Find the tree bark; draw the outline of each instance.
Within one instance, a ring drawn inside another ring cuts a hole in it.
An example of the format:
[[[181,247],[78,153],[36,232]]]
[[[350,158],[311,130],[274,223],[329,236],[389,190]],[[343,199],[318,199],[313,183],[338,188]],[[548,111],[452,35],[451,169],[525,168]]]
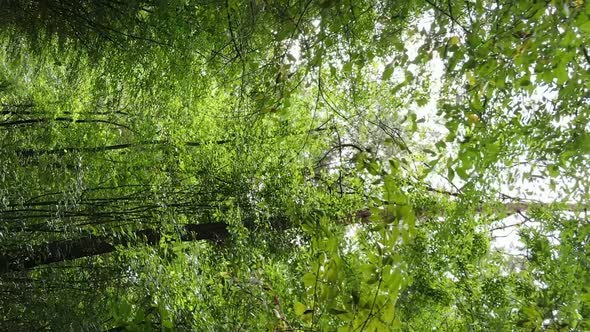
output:
[[[4,273],[27,270],[43,265],[110,253],[115,251],[117,245],[134,245],[138,243],[145,243],[149,245],[154,245],[158,244],[163,234],[157,230],[148,229],[134,232],[131,236],[126,236],[119,238],[111,238],[103,236],[94,236],[90,235],[75,239],[57,241],[42,245],[35,246],[32,248],[23,248],[0,254],[0,274]],[[199,240],[220,241],[228,237],[229,233],[227,229],[227,225],[223,223],[208,223],[206,224],[191,224],[185,225],[180,237],[181,241],[195,241]]]

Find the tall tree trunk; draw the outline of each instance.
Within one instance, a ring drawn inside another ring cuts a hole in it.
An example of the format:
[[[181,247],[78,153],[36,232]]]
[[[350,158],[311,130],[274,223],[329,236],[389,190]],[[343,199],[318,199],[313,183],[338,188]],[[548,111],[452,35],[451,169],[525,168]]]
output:
[[[133,245],[139,242],[143,242],[149,245],[154,245],[158,244],[163,234],[158,231],[149,229],[134,232],[133,235],[115,239],[102,236],[94,236],[90,235],[75,239],[57,241],[31,248],[23,248],[4,253],[0,255],[0,273],[5,273],[30,269],[42,265],[104,254],[115,251],[117,245]],[[229,234],[226,223],[209,223],[205,224],[186,224],[180,237],[181,241],[191,241],[202,240],[219,241],[225,239]]]

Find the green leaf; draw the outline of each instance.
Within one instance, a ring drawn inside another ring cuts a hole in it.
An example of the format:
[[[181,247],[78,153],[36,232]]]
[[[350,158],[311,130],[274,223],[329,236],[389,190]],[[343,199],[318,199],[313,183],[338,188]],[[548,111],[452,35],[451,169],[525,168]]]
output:
[[[455,172],[461,179],[465,180],[470,176],[467,174],[467,170],[463,166],[461,167],[456,168]]]
[[[308,287],[314,286],[316,282],[316,275],[310,272],[308,273],[307,273],[303,276],[302,280],[305,286]]]
[[[466,77],[469,85],[473,86],[476,85],[476,81],[475,77],[471,71],[467,71],[469,72],[466,72]]]
[[[387,64],[385,68],[382,75],[381,79],[383,80],[387,80],[390,79],[394,71],[392,64]]]
[[[555,76],[556,74],[558,84],[561,84],[565,83],[568,79],[569,78],[567,68],[567,63],[563,62],[560,62],[560,64],[558,66],[555,70]]]
[[[590,34],[590,21],[583,24],[578,27],[582,33],[587,34],[587,35]]]
[[[552,164],[547,167],[548,173],[551,177],[556,177],[560,175],[560,173],[559,166],[557,165]]]
[[[307,308],[303,303],[296,301],[294,304],[294,311],[297,316],[300,316],[304,314]]]
[[[347,75],[350,75],[352,71],[352,66],[353,66],[352,62],[349,61],[344,64],[342,68],[343,73]]]

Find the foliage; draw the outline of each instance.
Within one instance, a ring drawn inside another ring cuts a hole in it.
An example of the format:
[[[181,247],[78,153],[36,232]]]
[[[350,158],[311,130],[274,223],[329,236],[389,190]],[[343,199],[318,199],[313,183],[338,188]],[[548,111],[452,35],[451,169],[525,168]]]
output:
[[[590,133],[588,108],[590,5],[582,1],[344,1],[322,0],[288,1],[10,1],[0,9],[0,240],[0,329],[14,331],[49,330],[96,331],[179,331],[206,330],[335,331],[442,330],[581,331],[590,329],[589,223],[587,218]],[[518,227],[517,249],[498,250],[499,232]]]

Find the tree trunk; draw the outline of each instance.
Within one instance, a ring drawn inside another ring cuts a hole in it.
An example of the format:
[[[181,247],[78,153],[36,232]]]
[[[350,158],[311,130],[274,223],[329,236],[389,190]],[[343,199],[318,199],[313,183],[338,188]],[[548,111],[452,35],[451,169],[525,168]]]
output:
[[[149,229],[134,232],[133,235],[120,238],[121,239],[114,239],[103,236],[87,236],[75,239],[58,241],[36,246],[32,248],[23,248],[4,253],[0,255],[0,273],[4,273],[27,270],[42,265],[104,254],[115,251],[117,245],[133,245],[142,241],[150,245],[154,245],[158,244],[163,234],[158,231]],[[184,229],[180,237],[181,241],[191,241],[202,240],[219,241],[225,239],[229,234],[226,223],[208,223],[206,224],[189,224],[184,226]]]

